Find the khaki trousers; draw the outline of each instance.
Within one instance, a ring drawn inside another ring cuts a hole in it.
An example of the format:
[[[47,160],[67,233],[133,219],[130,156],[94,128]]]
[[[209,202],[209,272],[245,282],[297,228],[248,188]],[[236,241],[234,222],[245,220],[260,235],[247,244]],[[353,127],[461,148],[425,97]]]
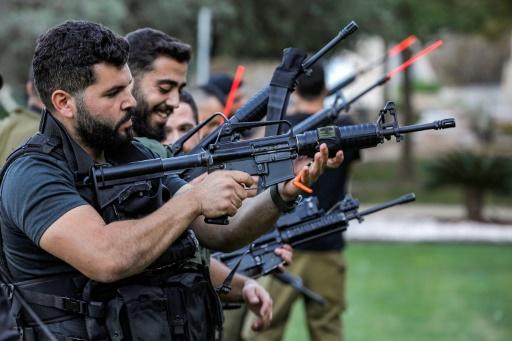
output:
[[[346,265],[342,253],[338,251],[332,251],[325,252],[294,250],[293,260],[292,264],[287,270],[294,275],[302,276],[305,286],[323,296],[327,301],[327,305],[320,305],[314,302],[306,301],[304,306],[310,340],[317,341],[337,341],[342,340],[342,329],[341,314],[345,308],[345,279]],[[256,317],[251,313],[247,314],[242,333],[244,340],[259,341],[282,340],[287,322],[293,305],[297,299],[303,296],[290,286],[283,284],[270,276],[265,276],[262,283],[269,292],[274,302],[272,325],[264,332],[254,332],[249,328]]]

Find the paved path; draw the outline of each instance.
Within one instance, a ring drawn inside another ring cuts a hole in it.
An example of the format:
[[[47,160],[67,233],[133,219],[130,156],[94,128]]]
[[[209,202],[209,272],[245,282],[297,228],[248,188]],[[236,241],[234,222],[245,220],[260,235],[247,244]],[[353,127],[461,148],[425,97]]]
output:
[[[512,243],[512,224],[494,224],[473,222],[459,219],[464,216],[463,207],[457,206],[411,205],[411,204],[381,211],[369,216],[360,225],[356,221],[352,221],[346,235],[347,240],[354,241],[383,241],[406,242],[474,242],[497,243]],[[489,216],[505,221],[512,221],[512,208],[506,207],[490,207],[484,212]]]

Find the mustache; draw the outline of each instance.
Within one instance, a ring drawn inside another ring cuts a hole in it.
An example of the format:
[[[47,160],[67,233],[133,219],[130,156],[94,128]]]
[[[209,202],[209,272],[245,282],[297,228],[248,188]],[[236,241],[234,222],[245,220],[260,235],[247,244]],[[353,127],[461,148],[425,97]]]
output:
[[[127,122],[131,119],[134,114],[135,113],[131,110],[127,110],[124,115],[117,123],[115,126],[115,131],[117,131],[119,127],[123,124]]]
[[[169,111],[171,115],[172,114],[174,110],[174,107],[172,106],[170,106],[165,103],[160,103],[159,105],[155,106],[153,110],[156,111],[163,111],[161,112]]]

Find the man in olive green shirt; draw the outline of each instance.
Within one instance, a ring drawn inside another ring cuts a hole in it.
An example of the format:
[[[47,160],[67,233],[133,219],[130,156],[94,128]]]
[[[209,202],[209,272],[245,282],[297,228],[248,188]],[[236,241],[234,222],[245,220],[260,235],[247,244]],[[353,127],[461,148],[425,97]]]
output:
[[[41,116],[40,113],[44,106],[39,97],[33,83],[33,79],[30,75],[26,85],[26,92],[28,97],[27,102],[27,108],[18,108],[13,111],[5,118],[0,121],[0,167],[2,167],[10,153],[38,131],[39,124]]]

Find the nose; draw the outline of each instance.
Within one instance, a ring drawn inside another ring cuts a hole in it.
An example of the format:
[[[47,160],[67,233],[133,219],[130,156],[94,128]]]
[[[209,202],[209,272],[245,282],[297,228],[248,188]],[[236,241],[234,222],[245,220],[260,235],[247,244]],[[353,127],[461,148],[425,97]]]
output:
[[[175,130],[172,131],[167,133],[167,139],[169,142],[167,143],[171,144],[175,143],[180,137],[178,132]]]
[[[122,103],[122,110],[126,110],[132,108],[136,106],[137,102],[133,95],[132,94],[129,90],[126,98]]]
[[[178,90],[174,90],[170,92],[165,102],[166,104],[167,105],[173,107],[175,110],[179,105],[179,92]]]

